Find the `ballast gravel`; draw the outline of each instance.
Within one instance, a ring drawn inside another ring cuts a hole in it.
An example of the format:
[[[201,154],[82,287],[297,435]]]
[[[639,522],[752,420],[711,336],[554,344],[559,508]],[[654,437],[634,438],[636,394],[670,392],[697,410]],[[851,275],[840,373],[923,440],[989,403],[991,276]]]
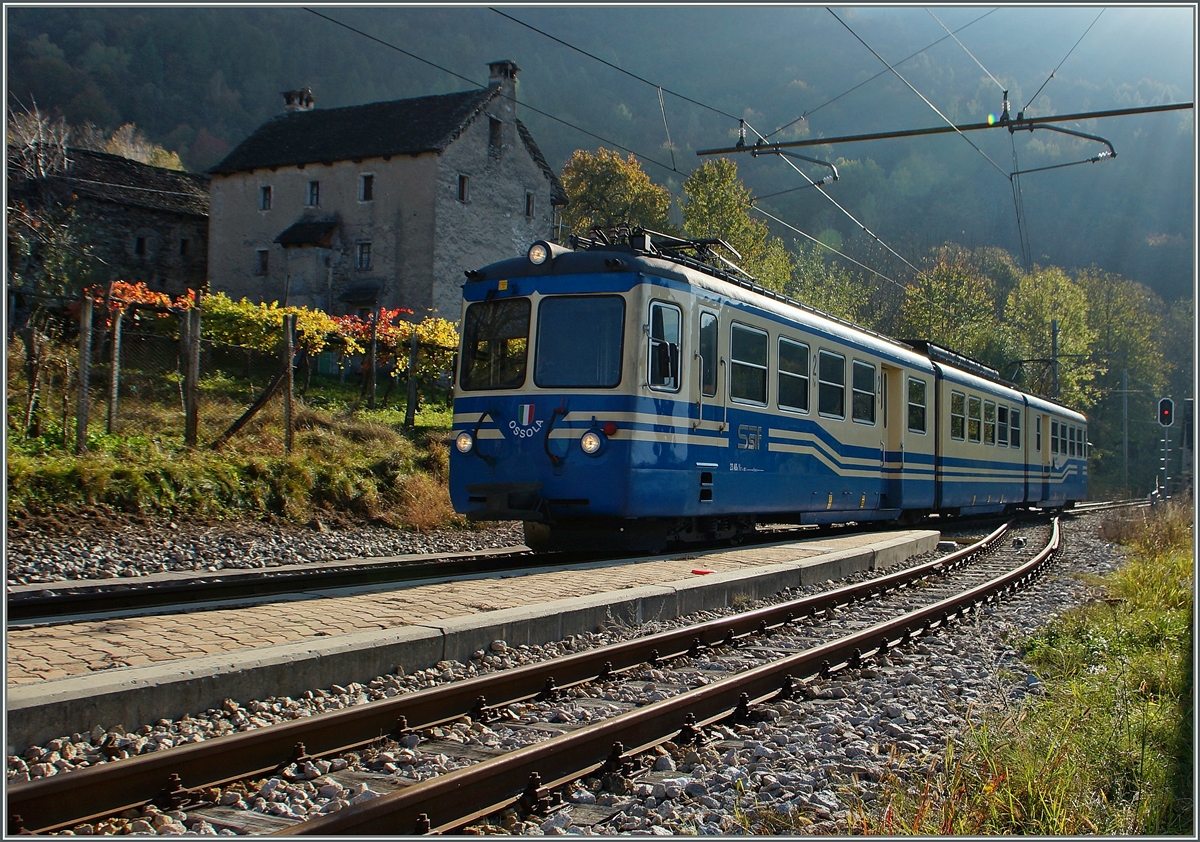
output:
[[[519,522],[478,529],[449,529],[421,532],[367,525],[333,529],[316,519],[308,527],[286,523],[272,524],[258,521],[212,522],[169,521],[149,526],[139,523],[90,523],[84,518],[71,530],[44,531],[30,528],[9,528],[5,547],[7,582],[10,586],[81,580],[129,578],[159,573],[214,572],[229,569],[259,569],[358,558],[458,552],[522,545],[523,533]]]
[[[1125,560],[1121,549],[1100,537],[1101,516],[1088,515],[1066,523],[1064,547],[1051,571],[1031,588],[889,655],[887,661],[812,682],[794,699],[761,706],[759,722],[719,726],[707,746],[660,746],[652,763],[653,772],[616,793],[583,781],[567,792],[567,806],[543,821],[523,820],[511,811],[483,832],[531,835],[728,835],[774,832],[829,834],[849,832],[853,810],[870,810],[882,794],[881,780],[888,775],[920,774],[938,765],[946,745],[984,712],[1012,710],[1043,691],[1041,679],[1022,663],[1015,639],[1100,594],[1082,577],[1109,573]],[[511,647],[499,639],[465,663],[442,662],[429,669],[306,692],[300,696],[225,703],[219,708],[126,730],[118,725],[63,737],[8,758],[8,781],[39,777],[345,707],[717,617],[724,611],[630,628],[615,627],[538,647]],[[234,787],[213,795],[222,805],[301,821],[379,796],[366,782],[348,786],[330,777],[346,767],[418,780],[450,771],[456,762],[447,755],[420,751],[427,739],[510,750],[541,739],[533,729],[510,729],[499,723],[457,722],[427,733],[411,735],[394,748],[365,751],[353,757],[294,765],[248,790]],[[149,807],[108,822],[78,827],[76,833],[232,834],[181,811],[162,811]],[[604,706],[605,692],[594,689],[554,701],[550,715],[555,721],[585,723],[613,715],[619,708]],[[611,692],[611,702],[655,701],[663,675],[650,667],[638,679]],[[721,665],[716,653],[688,665],[697,671]],[[531,706],[513,706],[517,720],[538,721]]]

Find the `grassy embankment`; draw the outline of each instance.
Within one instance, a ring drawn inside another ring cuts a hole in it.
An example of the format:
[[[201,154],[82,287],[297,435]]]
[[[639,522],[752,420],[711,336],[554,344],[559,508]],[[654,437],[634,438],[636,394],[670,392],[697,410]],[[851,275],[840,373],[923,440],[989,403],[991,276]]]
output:
[[[1026,661],[1045,682],[1046,694],[1014,711],[975,722],[956,746],[950,746],[931,772],[888,781],[886,797],[856,817],[853,832],[895,835],[1126,835],[1193,834],[1193,531],[1191,505],[1175,504],[1104,524],[1106,536],[1127,546],[1128,560],[1119,570],[1096,581],[1105,599],[1072,611],[1018,642]]]
[[[394,390],[389,408],[367,410],[357,385],[315,375],[305,397],[296,400],[294,450],[285,452],[282,401],[277,395],[252,421],[217,451],[207,448],[252,401],[257,389],[248,382],[217,372],[202,379],[199,448],[185,448],[180,403],[122,396],[117,433],[106,434],[104,404],[93,408],[86,455],[74,455],[74,424],[58,394],[47,393],[42,403],[46,408],[32,432],[21,431],[26,391],[20,357],[10,349],[8,394],[7,499],[10,524],[29,518],[67,519],[80,510],[141,516],[224,518],[276,518],[299,523],[347,518],[385,523],[402,528],[429,529],[457,523],[447,493],[448,450],[445,441],[452,419],[443,394],[424,396],[411,430],[404,427],[404,385]],[[66,445],[60,417],[67,417]]]

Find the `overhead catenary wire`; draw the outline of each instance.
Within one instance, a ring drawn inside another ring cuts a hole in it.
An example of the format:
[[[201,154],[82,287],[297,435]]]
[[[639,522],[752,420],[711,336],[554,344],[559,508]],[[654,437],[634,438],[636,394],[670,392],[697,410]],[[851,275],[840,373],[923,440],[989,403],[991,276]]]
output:
[[[831,9],[827,7],[827,9],[851,34],[857,40],[893,73],[902,82],[930,107],[938,116],[950,126],[954,128],[957,133],[1007,179],[1011,179],[1010,175],[958,129],[953,122],[948,118],[929,100],[922,94],[897,71],[894,66],[888,63]]]
[[[444,67],[343,22],[307,7],[303,7],[305,11],[418,61],[428,65],[479,88],[487,88],[475,80]],[[525,103],[518,103],[524,108],[621,150],[662,168],[680,174],[679,170],[672,166],[555,116]],[[500,94],[516,103],[516,99]]]
[[[1045,87],[1074,51],[1098,21],[1105,10],[1103,8],[1085,31],[1047,78],[1022,110],[1022,112],[1026,111],[1033,103]]]
[[[379,44],[437,69],[448,74],[478,87],[484,87],[470,78],[430,61],[390,43],[343,22],[335,19],[309,8],[305,7],[305,10],[319,17],[364,37]],[[525,103],[520,103],[522,107],[534,112],[540,114],[561,124],[598,139],[605,143],[610,143],[614,146],[638,157],[646,161],[677,173],[680,172],[673,166],[669,166],[650,157],[634,151],[624,146],[608,140],[594,133],[535,108]],[[850,214],[826,193],[822,190],[822,194],[865,231],[877,242],[890,252],[898,257],[907,265],[913,268],[920,274],[920,271],[891,248],[876,235],[860,223]],[[839,251],[831,249],[847,260],[861,267],[871,273],[887,280],[895,285],[904,288],[904,285],[897,282],[892,279]],[[759,209],[752,206],[752,208],[785,226],[787,228],[810,238],[811,236],[797,228]],[[763,135],[743,120],[742,119],[740,122],[750,128],[762,139]],[[638,77],[634,77],[644,82],[653,86],[657,89],[661,87],[656,84]],[[569,47],[572,46],[552,36],[546,35],[550,38]],[[689,99],[673,92],[671,92],[675,95],[685,99]],[[602,63],[609,64],[602,59],[596,59]],[[664,107],[664,125],[666,119]],[[710,110],[719,111],[706,106]],[[720,112],[725,116],[733,116]],[[668,144],[670,142],[668,128]],[[810,185],[812,186],[811,179],[809,179]],[[822,243],[822,246],[829,248]],[[699,106],[704,104],[697,103]],[[627,74],[633,76],[635,74]],[[621,71],[627,73],[628,71]]]
[[[843,92],[827,100],[814,108],[807,110],[795,119],[764,136],[763,140],[769,140],[770,137],[783,131],[830,104],[862,87],[888,72],[887,68]],[[899,66],[941,43],[954,34],[962,31],[989,16],[999,9],[992,9],[979,17],[960,27],[949,35],[943,37],[897,62],[895,66]]]
[[[948,34],[975,62],[1001,90],[1005,90],[1003,86],[996,78],[970,51],[945,25],[928,7],[926,11]]]
[[[658,84],[606,61],[542,30],[496,9],[492,8],[494,12],[558,43],[637,80],[653,87],[657,90],[667,138],[667,143],[671,153],[673,166],[675,161],[662,93],[666,92],[718,114],[734,119],[738,119],[741,127],[750,129],[764,141],[768,137],[746,122],[744,118],[735,118],[728,113],[667,89]],[[854,223],[882,246],[919,274],[920,270],[885,243],[828,194],[821,191],[823,195]],[[808,186],[818,186],[793,164],[786,162],[803,175],[809,182]]]

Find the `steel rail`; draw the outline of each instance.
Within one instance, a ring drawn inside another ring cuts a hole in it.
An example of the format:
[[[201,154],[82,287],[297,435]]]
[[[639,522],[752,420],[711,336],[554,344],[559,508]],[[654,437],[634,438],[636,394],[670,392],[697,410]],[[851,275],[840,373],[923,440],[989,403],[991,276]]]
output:
[[[1050,542],[1032,559],[1016,569],[965,592],[843,638],[729,678],[504,755],[302,823],[270,835],[348,835],[407,834],[417,832],[447,833],[513,804],[525,790],[527,781],[536,780],[549,790],[600,769],[613,753],[626,758],[682,733],[727,718],[748,700],[753,705],[790,692],[794,680],[835,672],[906,641],[915,634],[941,626],[981,601],[1031,580],[1059,547],[1059,521],[1055,519]]]
[[[535,555],[530,551],[517,551],[507,548],[493,553],[482,551],[434,561],[362,561],[340,562],[335,566],[297,570],[271,568],[249,572],[233,570],[177,581],[98,580],[72,583],[66,586],[56,583],[7,595],[6,622],[54,619],[72,615],[142,609],[185,604],[190,611],[224,607],[204,604],[251,598],[259,599],[280,594],[469,575],[523,568],[565,564],[562,554]]]
[[[172,790],[177,794],[274,772],[301,754],[313,757],[355,750],[379,738],[440,725],[465,715],[534,698],[548,690],[567,687],[652,662],[699,651],[703,647],[743,640],[804,617],[875,595],[963,565],[994,548],[1010,527],[1006,523],[977,543],[937,559],[864,582],[740,614],[591,650],[340,710],[57,775],[9,784],[6,801],[10,818],[19,818],[23,827],[38,832],[59,830],[139,806]]]

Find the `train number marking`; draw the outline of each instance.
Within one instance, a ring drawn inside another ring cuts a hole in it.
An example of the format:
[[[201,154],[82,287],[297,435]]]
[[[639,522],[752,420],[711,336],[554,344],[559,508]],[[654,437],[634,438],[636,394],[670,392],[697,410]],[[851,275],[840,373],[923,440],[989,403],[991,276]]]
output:
[[[751,450],[759,450],[761,442],[761,427],[757,426],[744,425],[740,425],[738,429],[738,439],[739,437],[738,449]]]
[[[514,436],[518,438],[529,438],[536,434],[543,427],[543,421],[539,420],[533,422],[532,425],[519,425],[516,420],[509,420],[508,426]]]

